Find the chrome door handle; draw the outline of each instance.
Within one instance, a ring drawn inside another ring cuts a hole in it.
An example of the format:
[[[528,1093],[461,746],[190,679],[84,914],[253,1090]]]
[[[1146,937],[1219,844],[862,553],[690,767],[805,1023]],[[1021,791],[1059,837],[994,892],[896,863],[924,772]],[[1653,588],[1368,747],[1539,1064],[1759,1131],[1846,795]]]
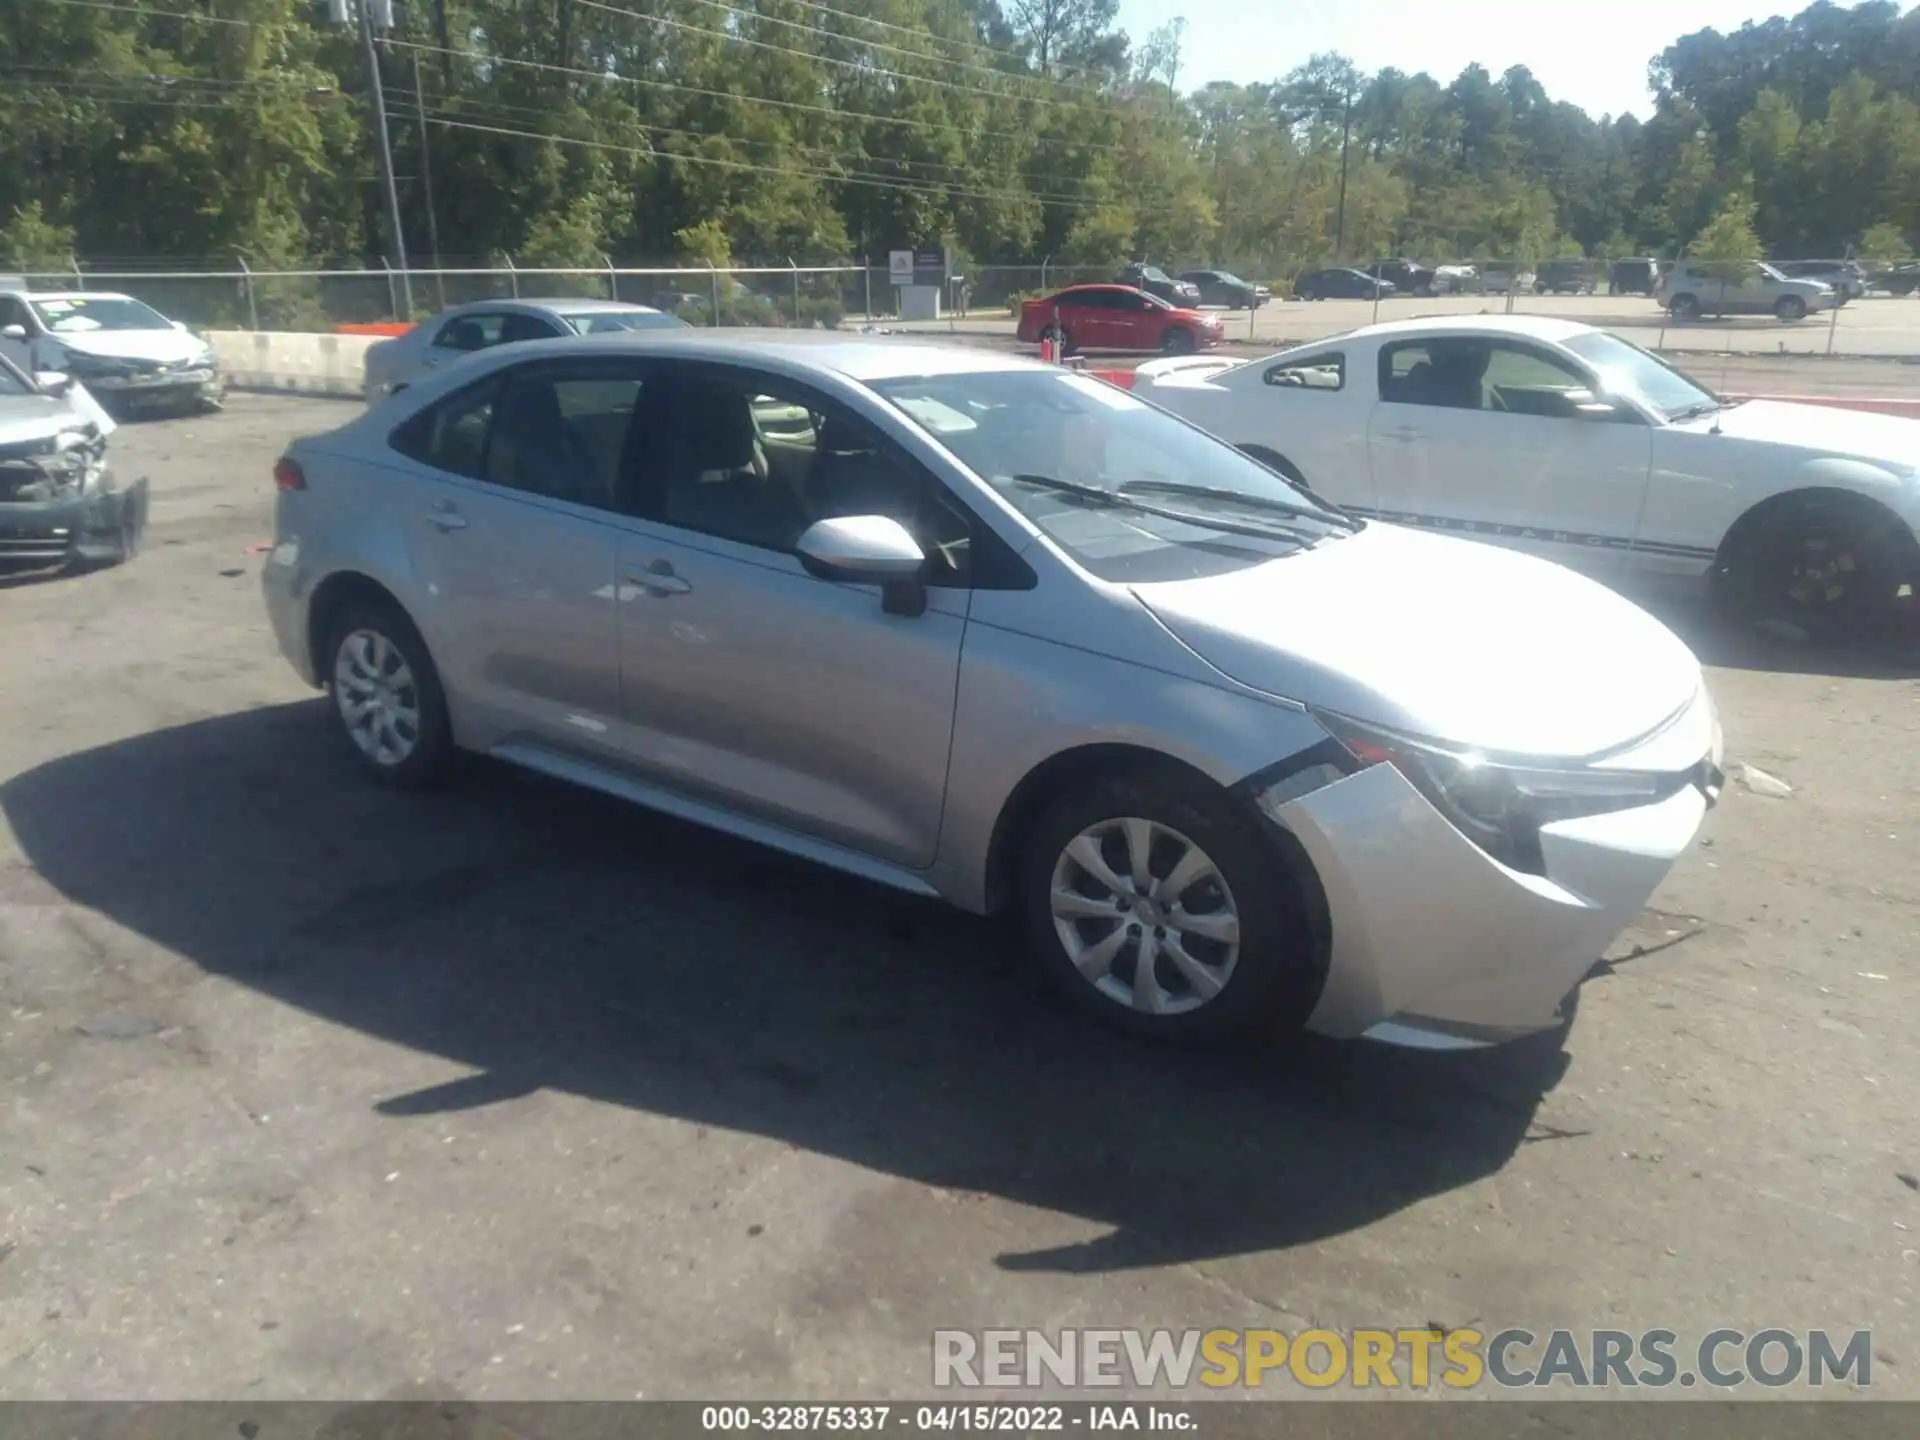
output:
[[[440,500],[434,503],[432,511],[428,517],[429,521],[444,533],[467,528],[469,521],[461,515],[450,501]]]
[[[652,561],[644,570],[630,571],[627,577],[630,583],[637,585],[656,597],[688,593],[692,588],[690,582],[674,574],[670,562],[663,560]]]
[[[1424,434],[1413,426],[1405,424],[1380,432],[1382,438],[1404,443],[1409,443],[1424,438]]]

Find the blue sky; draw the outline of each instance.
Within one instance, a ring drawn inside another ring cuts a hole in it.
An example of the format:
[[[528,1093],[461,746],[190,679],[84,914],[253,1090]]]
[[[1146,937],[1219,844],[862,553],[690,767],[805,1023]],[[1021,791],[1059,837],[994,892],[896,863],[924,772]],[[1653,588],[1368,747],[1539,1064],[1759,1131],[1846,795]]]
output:
[[[1180,86],[1185,90],[1216,80],[1244,83],[1274,79],[1318,51],[1336,50],[1349,55],[1365,72],[1392,66],[1408,72],[1428,71],[1444,84],[1475,60],[1497,76],[1515,63],[1529,67],[1552,97],[1577,103],[1594,115],[1632,111],[1644,118],[1652,108],[1644,83],[1646,62],[1681,35],[1709,27],[1727,31],[1775,13],[1796,14],[1807,0],[1769,5],[1740,0],[1604,0],[1598,5],[1575,5],[1556,0],[1203,0],[1121,0],[1121,21],[1137,44],[1156,27],[1179,15],[1188,20]]]

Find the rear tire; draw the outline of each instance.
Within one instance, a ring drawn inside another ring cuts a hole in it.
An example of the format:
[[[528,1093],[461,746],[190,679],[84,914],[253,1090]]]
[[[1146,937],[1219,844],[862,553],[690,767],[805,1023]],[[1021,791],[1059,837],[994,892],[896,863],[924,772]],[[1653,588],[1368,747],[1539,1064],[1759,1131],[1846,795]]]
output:
[[[1196,777],[1145,769],[1096,779],[1061,796],[1043,811],[1028,838],[1021,871],[1021,904],[1029,939],[1046,970],[1073,1003],[1107,1024],[1157,1040],[1198,1040],[1260,1032],[1284,1035],[1305,1026],[1326,975],[1322,947],[1297,884],[1286,872],[1277,843],[1256,818]]]
[[[1700,316],[1700,308],[1698,298],[1691,293],[1684,293],[1673,297],[1669,304],[1669,312],[1674,320],[1682,322],[1692,321]]]
[[[1042,333],[1041,339],[1054,341],[1057,356],[1064,356],[1076,353],[1076,348],[1069,334],[1062,326],[1050,325]]]
[[[360,601],[350,605],[329,625],[322,676],[331,695],[336,732],[361,768],[381,782],[402,789],[423,789],[445,780],[456,757],[444,693],[428,648],[409,618],[394,605]]]

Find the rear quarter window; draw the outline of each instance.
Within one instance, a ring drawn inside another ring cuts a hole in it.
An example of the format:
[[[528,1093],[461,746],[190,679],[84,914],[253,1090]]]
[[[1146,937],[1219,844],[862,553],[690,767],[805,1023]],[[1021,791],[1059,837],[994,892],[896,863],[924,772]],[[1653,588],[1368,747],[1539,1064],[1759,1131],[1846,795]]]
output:
[[[496,402],[504,386],[504,376],[492,375],[415,413],[391,432],[388,445],[402,456],[437,469],[472,478],[484,477],[488,436]]]

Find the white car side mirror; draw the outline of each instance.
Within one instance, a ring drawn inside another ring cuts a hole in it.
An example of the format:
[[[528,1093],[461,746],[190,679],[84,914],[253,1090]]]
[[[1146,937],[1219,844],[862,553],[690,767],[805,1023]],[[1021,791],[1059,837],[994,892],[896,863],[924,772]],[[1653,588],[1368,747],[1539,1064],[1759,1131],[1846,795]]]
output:
[[[50,395],[59,396],[64,395],[72,387],[72,377],[66,373],[55,371],[42,371],[34,373],[34,380],[39,389]]]
[[[12,323],[0,328],[0,338],[18,341],[25,341],[28,337],[24,325],[17,323]]]

